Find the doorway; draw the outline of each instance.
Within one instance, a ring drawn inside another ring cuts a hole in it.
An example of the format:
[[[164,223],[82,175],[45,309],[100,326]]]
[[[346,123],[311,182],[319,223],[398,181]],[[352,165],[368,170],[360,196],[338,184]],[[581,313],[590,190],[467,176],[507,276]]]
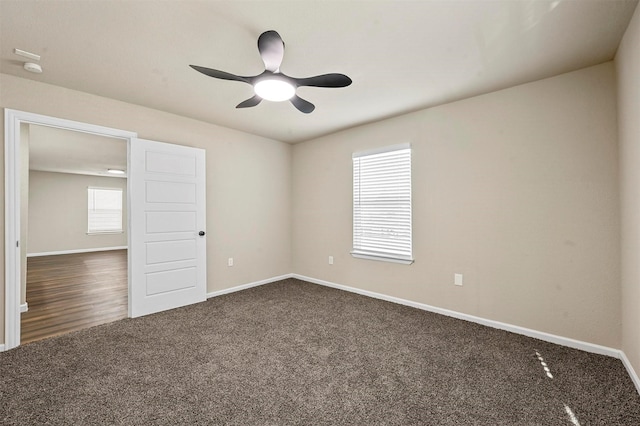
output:
[[[26,343],[122,319],[127,317],[127,243],[126,196],[127,144],[125,140],[33,124],[21,124],[21,131],[21,303],[21,343]]]
[[[22,241],[21,218],[22,214],[21,201],[22,188],[20,183],[24,180],[22,173],[24,168],[21,155],[22,150],[21,143],[25,124],[65,130],[103,137],[120,139],[127,147],[127,163],[132,138],[137,137],[136,133],[78,122],[9,109],[5,109],[5,252],[5,350],[13,348],[20,345],[21,325],[21,305],[23,266],[25,262],[21,250],[26,241]],[[129,267],[127,269],[127,287],[130,280]],[[127,195],[130,183],[127,180]],[[129,246],[128,232],[126,245]],[[126,204],[130,205],[128,195]],[[127,255],[129,265],[130,263],[129,255]]]
[[[94,135],[121,139],[127,142],[127,167],[128,177],[126,186],[127,224],[127,316],[136,317],[205,301],[207,292],[206,271],[206,165],[204,149],[140,139],[135,133],[15,110],[5,109],[5,340],[0,350],[12,349],[20,344],[21,267],[25,262],[20,254],[24,242],[21,237],[21,186],[21,129],[23,124],[36,125],[74,131]]]

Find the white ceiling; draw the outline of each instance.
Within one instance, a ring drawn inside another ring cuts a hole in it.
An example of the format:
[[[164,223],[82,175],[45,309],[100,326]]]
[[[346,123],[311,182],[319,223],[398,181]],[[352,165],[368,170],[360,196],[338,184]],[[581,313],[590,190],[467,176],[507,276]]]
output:
[[[0,72],[40,81],[162,110],[279,140],[294,143],[353,126],[567,72],[611,60],[638,2],[634,0],[362,1],[64,1],[0,0]],[[302,87],[297,93],[317,106],[309,116],[298,112],[290,103],[263,102],[255,108],[235,109],[236,104],[254,95],[248,84],[209,78],[187,67],[190,63],[242,75],[257,75],[265,69],[256,48],[258,35],[271,28],[279,32],[287,45],[281,71],[297,78],[338,71],[353,78],[351,87],[336,89]],[[44,74],[31,74],[22,69],[23,59],[13,53],[14,47],[41,55]]]
[[[66,173],[116,177],[125,177],[120,175],[114,175],[107,173],[107,169],[114,169],[127,170],[127,145],[125,140],[37,125],[29,125],[29,169],[33,170]]]

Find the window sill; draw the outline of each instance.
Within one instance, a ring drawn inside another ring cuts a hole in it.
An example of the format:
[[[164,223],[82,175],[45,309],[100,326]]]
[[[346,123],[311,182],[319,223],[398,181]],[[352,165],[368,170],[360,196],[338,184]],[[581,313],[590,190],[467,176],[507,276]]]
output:
[[[368,254],[364,254],[355,252],[351,252],[351,255],[355,258],[370,260],[387,262],[403,264],[408,265],[414,263],[414,259],[405,259],[379,256]]]
[[[85,234],[91,236],[98,235],[102,235],[121,234],[125,232],[122,230],[118,230],[120,231],[102,231],[88,232]]]

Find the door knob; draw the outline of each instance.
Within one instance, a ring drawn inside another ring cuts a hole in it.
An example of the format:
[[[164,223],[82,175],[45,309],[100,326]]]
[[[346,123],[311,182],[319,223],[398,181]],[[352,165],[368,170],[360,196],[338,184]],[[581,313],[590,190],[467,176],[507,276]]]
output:
[[[199,236],[204,236],[205,235],[205,231],[199,231]]]

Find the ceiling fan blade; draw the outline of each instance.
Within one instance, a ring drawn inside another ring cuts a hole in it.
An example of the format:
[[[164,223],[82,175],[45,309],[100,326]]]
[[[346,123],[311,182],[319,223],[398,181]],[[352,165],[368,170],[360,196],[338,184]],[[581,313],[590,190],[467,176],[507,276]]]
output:
[[[330,74],[326,74],[305,78],[292,78],[298,86],[310,86],[317,87],[336,88],[349,86],[353,81],[347,76],[342,74],[332,73]]]
[[[257,95],[254,96],[244,101],[237,105],[236,108],[245,108],[257,106],[262,100],[262,98]]]
[[[227,80],[244,82],[250,84],[251,84],[252,77],[247,77],[239,76],[226,72],[208,68],[194,65],[190,65],[190,67],[199,72],[211,77],[221,79]]]
[[[272,72],[277,72],[279,69],[283,59],[284,53],[284,43],[279,34],[274,30],[263,32],[258,39],[258,49],[265,65],[265,69]]]
[[[308,114],[312,112],[315,108],[315,106],[311,103],[303,99],[296,95],[294,95],[290,100],[293,105],[301,112]]]

